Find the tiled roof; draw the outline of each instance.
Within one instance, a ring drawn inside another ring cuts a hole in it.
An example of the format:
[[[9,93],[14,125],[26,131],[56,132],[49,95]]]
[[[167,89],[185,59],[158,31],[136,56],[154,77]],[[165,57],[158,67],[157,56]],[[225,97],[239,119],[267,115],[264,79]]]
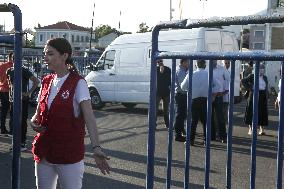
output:
[[[66,21],[61,21],[63,22],[59,22],[55,24],[45,26],[41,27],[40,26],[35,29],[61,29],[70,30],[85,31],[90,31],[90,28],[87,28],[79,26],[76,25]]]

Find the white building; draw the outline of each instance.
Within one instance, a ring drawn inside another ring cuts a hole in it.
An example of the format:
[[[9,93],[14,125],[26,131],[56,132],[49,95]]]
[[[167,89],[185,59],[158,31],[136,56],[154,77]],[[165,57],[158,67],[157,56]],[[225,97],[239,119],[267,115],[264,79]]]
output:
[[[52,38],[61,37],[65,38],[69,41],[73,48],[74,52],[75,53],[80,51],[84,51],[85,49],[89,48],[90,40],[90,33],[91,29],[79,26],[76,25],[66,21],[62,21],[64,22],[59,22],[55,24],[50,25],[41,27],[41,26],[35,28],[36,32],[35,33],[35,47],[44,47],[45,44],[47,40]],[[95,38],[94,33],[92,38]]]

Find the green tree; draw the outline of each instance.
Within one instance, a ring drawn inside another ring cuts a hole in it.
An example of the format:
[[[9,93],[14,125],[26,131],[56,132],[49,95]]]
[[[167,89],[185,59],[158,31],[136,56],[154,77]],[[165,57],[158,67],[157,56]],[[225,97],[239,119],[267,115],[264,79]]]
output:
[[[149,25],[148,27],[145,22],[141,22],[143,23],[139,24],[139,31],[136,32],[139,33],[143,33],[151,31],[151,29],[149,29]]]
[[[101,26],[97,26],[94,31],[96,39],[97,39],[104,36],[114,32],[114,33],[118,33],[116,34],[120,35],[120,32],[108,25],[99,25]]]

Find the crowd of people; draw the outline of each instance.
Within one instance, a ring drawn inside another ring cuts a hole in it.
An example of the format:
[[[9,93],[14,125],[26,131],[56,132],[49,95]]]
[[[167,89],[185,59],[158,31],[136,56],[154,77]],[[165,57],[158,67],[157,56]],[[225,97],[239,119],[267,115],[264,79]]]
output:
[[[217,61],[213,60],[212,103],[211,132],[211,140],[217,140],[223,143],[227,143],[227,134],[226,130],[228,122],[229,98],[230,70],[230,60],[222,60],[222,65],[217,64]],[[206,134],[207,110],[208,86],[208,72],[206,69],[206,60],[196,60],[196,69],[193,73],[192,78],[192,88],[191,123],[190,144],[194,146],[195,140],[195,135],[198,121],[202,122],[203,130],[203,143],[205,146]],[[185,122],[187,117],[187,107],[188,75],[189,61],[186,59],[181,59],[176,72],[175,89],[175,118],[174,123],[175,137],[175,141],[181,142],[185,142],[186,140]],[[244,124],[248,125],[248,135],[252,135],[253,111],[253,94],[254,84],[253,61],[249,61],[248,65],[242,74],[241,84],[246,91],[244,96],[247,102],[246,104],[244,120]],[[265,135],[265,128],[268,124],[268,108],[267,104],[268,98],[268,81],[265,75],[265,65],[260,63],[259,76],[259,87],[258,120],[257,124],[259,128],[258,135]],[[171,69],[161,64],[162,60],[157,60],[157,92],[162,85],[168,89],[167,96],[167,101],[163,101],[164,118],[166,126],[168,127],[168,107],[170,90],[170,74],[168,74],[166,78],[160,74],[161,66],[166,67],[169,73]],[[280,91],[275,102],[275,108],[279,108],[280,100]],[[157,110],[161,98],[159,93],[157,93]],[[279,91],[280,89],[281,79],[279,82]]]

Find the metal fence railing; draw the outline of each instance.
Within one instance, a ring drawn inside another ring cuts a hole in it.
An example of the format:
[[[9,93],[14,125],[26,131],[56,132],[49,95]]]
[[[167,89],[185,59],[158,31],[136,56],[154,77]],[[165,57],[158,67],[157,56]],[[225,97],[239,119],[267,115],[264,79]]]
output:
[[[233,100],[234,93],[235,63],[236,60],[251,60],[255,61],[253,105],[253,121],[252,125],[253,131],[252,137],[251,152],[250,183],[250,188],[255,189],[256,167],[256,153],[258,112],[259,70],[260,61],[282,61],[282,71],[284,68],[284,53],[256,52],[246,52],[248,53],[237,52],[160,52],[158,47],[159,45],[158,39],[160,30],[171,29],[189,29],[203,27],[220,27],[226,25],[242,25],[253,24],[280,23],[284,22],[284,16],[278,16],[268,17],[264,16],[259,16],[255,17],[247,17],[225,18],[213,20],[204,20],[193,22],[187,24],[187,20],[162,23],[154,27],[152,33],[151,71],[149,111],[148,119],[149,123],[148,134],[148,145],[146,189],[154,189],[154,169],[155,139],[156,109],[156,79],[157,75],[156,60],[161,59],[172,59],[172,81],[170,99],[170,114],[169,112],[170,121],[168,139],[167,176],[165,185],[167,189],[171,188],[171,178],[172,144],[173,134],[174,110],[174,89],[175,79],[176,59],[180,59],[185,58],[190,60],[190,65],[188,73],[189,79],[189,86],[187,98],[188,106],[186,107],[191,107],[192,103],[192,92],[190,84],[192,80],[193,68],[193,61],[198,59],[209,60],[208,83],[209,87],[208,91],[207,106],[206,143],[205,158],[205,168],[204,189],[210,188],[209,184],[210,174],[209,175],[210,167],[211,116],[212,112],[212,85],[213,69],[212,64],[213,60],[231,60],[231,77],[229,93],[230,98],[229,103],[228,129],[227,136],[227,154],[226,177],[226,188],[231,189],[232,165],[232,141],[233,125],[232,125],[234,105]],[[282,189],[282,184],[283,154],[284,116],[283,118],[284,107],[282,102],[281,104],[279,114],[278,140],[277,165],[276,189]],[[190,157],[190,134],[187,134],[186,139],[185,161],[184,174],[184,188],[189,189],[190,169],[189,161]],[[187,133],[190,133],[191,125],[191,115],[190,108],[187,109]],[[281,91],[283,91],[283,73],[282,75]],[[284,96],[282,92],[281,99],[283,103]]]

